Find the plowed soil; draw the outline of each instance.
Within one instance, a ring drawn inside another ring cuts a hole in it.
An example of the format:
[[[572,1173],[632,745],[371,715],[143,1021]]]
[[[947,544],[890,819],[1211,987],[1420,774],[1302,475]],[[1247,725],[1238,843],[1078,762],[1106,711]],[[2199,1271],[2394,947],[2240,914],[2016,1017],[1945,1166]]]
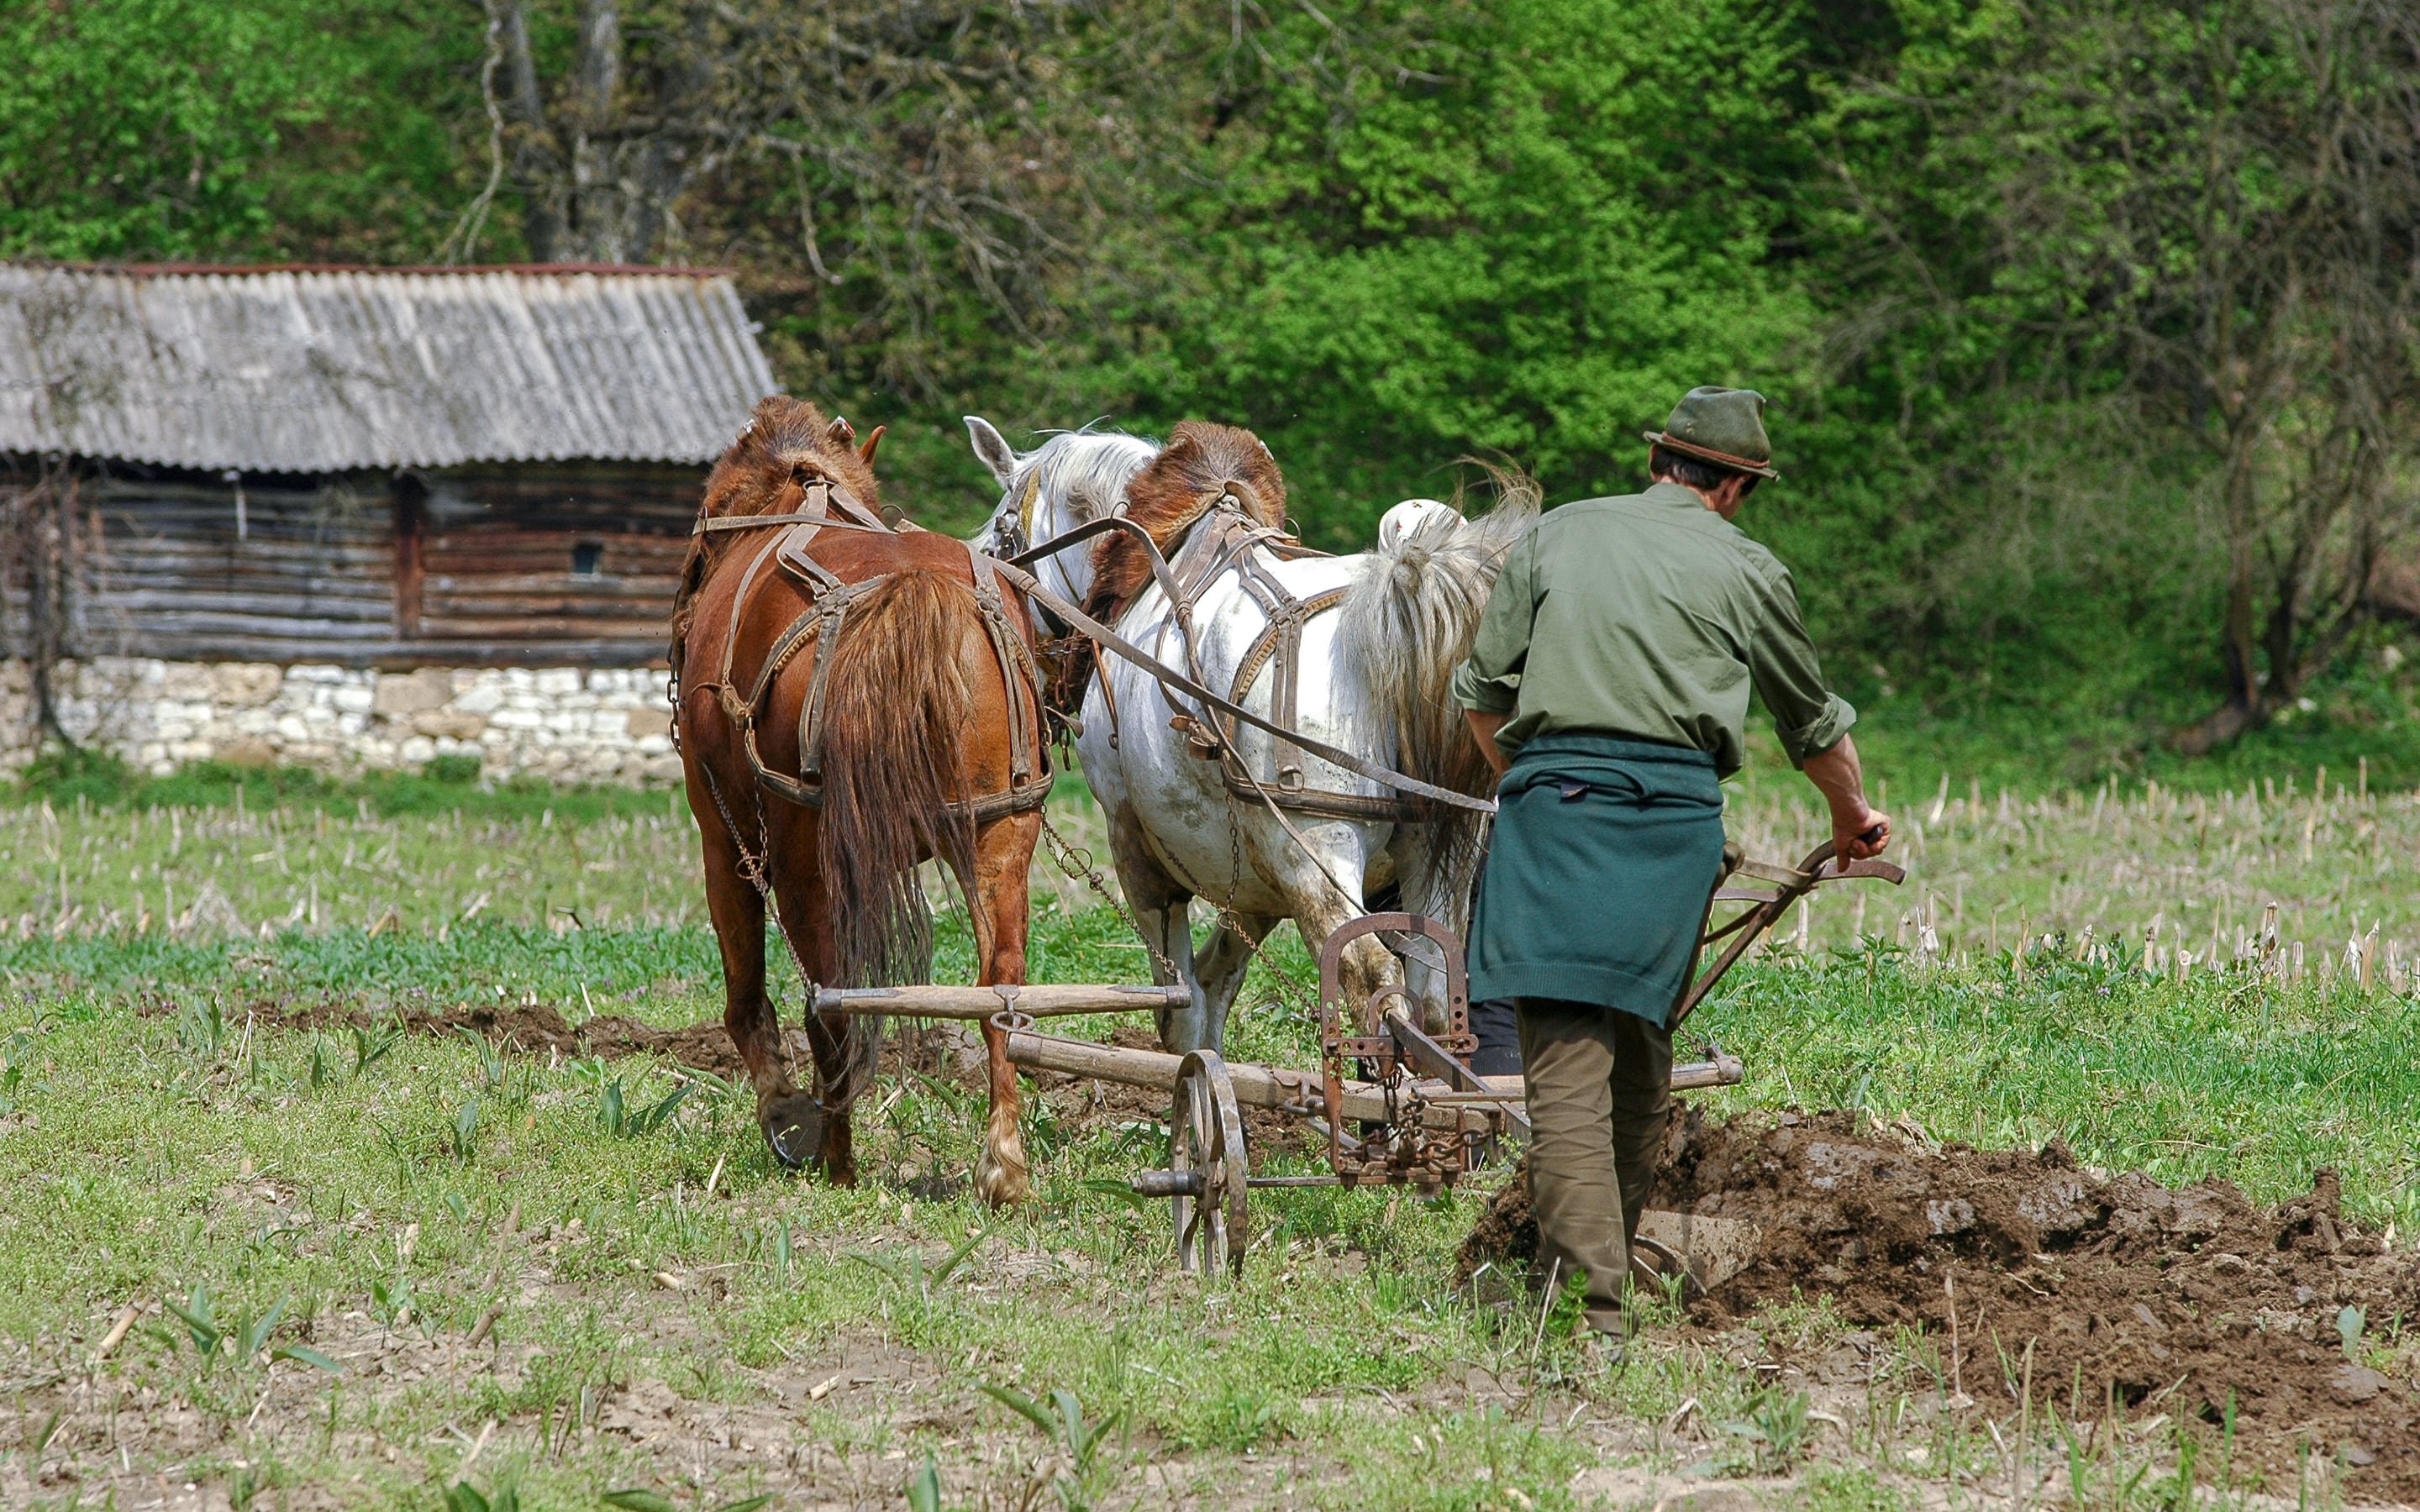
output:
[[[2388,1246],[2343,1220],[2335,1173],[2319,1171],[2309,1195],[2266,1211],[2219,1180],[2173,1191],[2136,1172],[2105,1177],[2081,1169],[2066,1150],[1987,1151],[1861,1131],[1852,1114],[1760,1114],[1711,1124],[1694,1113],[1674,1125],[1653,1207],[1752,1221],[1763,1233],[1751,1264],[1691,1307],[1699,1327],[1727,1329],[1767,1303],[1828,1294],[1841,1318],[1863,1328],[1922,1328],[1971,1397],[2012,1409],[2018,1386],[2001,1377],[2032,1348],[2035,1389],[2066,1406],[2080,1387],[2082,1416],[2095,1416],[2107,1403],[2218,1424],[2233,1397],[2240,1454],[2290,1475],[2302,1443],[2347,1461],[2362,1499],[2420,1500],[2420,1392],[2409,1350],[2390,1360],[2378,1348],[2396,1319],[2420,1319],[2420,1252]],[[1466,1273],[1488,1258],[1527,1259],[1536,1250],[1524,1175],[1500,1193],[1463,1250]],[[2348,1306],[2363,1309],[2365,1333],[2347,1348]]]
[[[249,1006],[249,1013],[285,1027],[306,1030],[354,1027],[374,1031],[399,1024],[411,1033],[442,1036],[468,1028],[505,1048],[542,1055],[549,1051],[614,1059],[644,1053],[659,1054],[687,1066],[728,1078],[740,1074],[744,1068],[720,1021],[706,1021],[675,1028],[659,1027],[622,1015],[600,1014],[576,1026],[552,1006],[504,1004],[440,1009],[408,1007],[378,1012],[333,1004],[285,1005],[262,1003]],[[147,1008],[155,1014],[174,1011],[164,1001]]]

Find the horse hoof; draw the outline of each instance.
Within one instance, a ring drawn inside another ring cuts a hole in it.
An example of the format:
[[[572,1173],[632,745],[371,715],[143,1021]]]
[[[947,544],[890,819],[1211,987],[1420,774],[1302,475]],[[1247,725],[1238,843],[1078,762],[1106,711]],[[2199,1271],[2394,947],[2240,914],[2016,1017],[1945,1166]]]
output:
[[[760,1126],[772,1155],[783,1167],[793,1172],[805,1168],[822,1149],[826,1115],[812,1097],[797,1093],[769,1103],[760,1114]]]

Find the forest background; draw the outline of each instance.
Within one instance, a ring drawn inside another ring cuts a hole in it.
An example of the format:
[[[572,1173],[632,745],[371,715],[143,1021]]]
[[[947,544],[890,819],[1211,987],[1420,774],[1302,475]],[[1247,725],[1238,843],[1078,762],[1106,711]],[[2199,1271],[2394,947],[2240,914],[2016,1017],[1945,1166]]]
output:
[[[1834,677],[1889,738],[1963,776],[2038,782],[2136,774],[2212,784],[2327,760],[2381,784],[2420,784],[2411,624],[2419,616],[2420,11],[2383,0],[11,0],[0,22],[0,256],[115,261],[647,262],[733,266],[784,384],[893,431],[884,459],[921,518],[962,528],[990,502],[956,418],[979,411],[1013,435],[1101,419],[1150,434],[1188,414],[1249,424],[1272,445],[1313,543],[1351,547],[1396,498],[1450,493],[1469,455],[1509,458],[1563,501],[1643,482],[1640,433],[1698,382],[1762,389],[1783,475],[1742,518],[1793,565]]]

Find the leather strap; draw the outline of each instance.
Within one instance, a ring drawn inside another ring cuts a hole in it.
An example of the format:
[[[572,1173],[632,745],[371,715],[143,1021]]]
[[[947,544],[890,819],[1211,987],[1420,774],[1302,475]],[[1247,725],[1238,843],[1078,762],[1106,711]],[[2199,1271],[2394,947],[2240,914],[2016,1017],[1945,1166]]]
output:
[[[824,481],[819,480],[806,486],[801,509],[775,515],[708,517],[702,514],[693,525],[691,534],[698,535],[772,526],[776,524],[820,523],[827,519],[830,487]]]
[[[1144,545],[1156,579],[1173,606],[1184,597],[1171,570],[1148,530],[1122,516],[1111,516],[1091,522],[1009,558],[1004,564],[1021,568],[1036,561],[1110,532],[1121,532],[1133,535]]]
[[[806,486],[804,506],[799,510],[776,514],[710,517],[701,515],[692,525],[692,536],[801,523],[826,524],[886,534],[900,532],[861,502],[843,484],[820,478]],[[845,517],[837,519],[830,517],[830,508],[837,506]],[[902,521],[904,528],[915,528]]]
[[[1025,690],[1030,688],[1037,697],[1042,679],[1023,640],[1009,627],[992,560],[969,544],[968,550],[978,607],[1001,672],[1010,723],[1013,787],[1024,787],[1033,773],[1028,747],[1038,747]]]
[[[1281,728],[1162,663],[1068,601],[1051,593],[1022,568],[1002,562],[1001,574],[1025,594],[1159,682],[1166,688],[1173,689],[1309,753],[1388,788],[1471,811],[1493,814],[1497,807],[1492,800],[1478,798],[1382,767],[1341,748]]]
[[[764,788],[793,803],[818,808],[822,801],[820,731],[837,642],[848,608],[895,574],[886,573],[845,583],[809,554],[807,548],[824,526],[889,531],[886,527],[809,516],[765,545],[751,561],[736,596],[724,654],[723,687],[752,772]],[[949,804],[979,825],[1005,815],[1039,809],[1056,783],[1044,752],[1037,774],[1034,709],[1040,699],[1041,674],[1024,640],[1010,624],[998,583],[998,563],[969,546],[968,550],[977,604],[1003,681],[1011,729],[1012,770],[1009,789]],[[737,633],[759,573],[768,556],[804,586],[812,603],[786,626],[769,650],[742,702],[728,688]],[[812,640],[814,648],[809,685],[799,716],[799,777],[772,769],[762,758],[755,727],[779,675]],[[846,509],[855,502],[836,487],[833,498]],[[749,517],[752,523],[771,523],[770,517]]]
[[[750,601],[750,596],[757,573],[780,544],[781,538],[777,537],[767,541],[749,563],[735,593],[721,652],[719,678],[716,685],[727,713],[738,718],[742,713],[734,704],[731,686],[738,630]]]

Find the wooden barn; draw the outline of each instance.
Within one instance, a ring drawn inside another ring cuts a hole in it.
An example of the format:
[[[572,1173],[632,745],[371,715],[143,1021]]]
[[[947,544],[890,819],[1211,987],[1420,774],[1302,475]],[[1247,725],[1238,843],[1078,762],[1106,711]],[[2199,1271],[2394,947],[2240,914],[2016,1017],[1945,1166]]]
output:
[[[18,507],[15,555],[8,575],[11,641],[29,625],[29,551],[48,551],[59,584],[56,652],[70,657],[330,664],[344,667],[640,667],[662,661],[669,606],[706,470],[776,384],[727,273],[609,267],[459,269],[77,267],[0,265],[0,463]]]

